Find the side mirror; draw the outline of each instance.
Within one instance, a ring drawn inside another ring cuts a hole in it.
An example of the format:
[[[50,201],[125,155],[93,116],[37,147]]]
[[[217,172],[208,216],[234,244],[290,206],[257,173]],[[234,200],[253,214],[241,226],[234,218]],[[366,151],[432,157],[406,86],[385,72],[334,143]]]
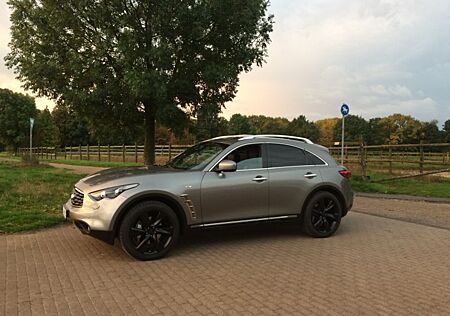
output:
[[[218,165],[216,169],[217,172],[229,172],[236,171],[237,167],[237,163],[231,160],[222,160]]]

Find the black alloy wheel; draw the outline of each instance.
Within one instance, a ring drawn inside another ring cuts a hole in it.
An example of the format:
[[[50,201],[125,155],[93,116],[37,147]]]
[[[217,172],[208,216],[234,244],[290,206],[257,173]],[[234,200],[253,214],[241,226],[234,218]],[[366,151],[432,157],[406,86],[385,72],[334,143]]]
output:
[[[335,195],[326,191],[319,191],[307,203],[303,216],[303,226],[306,233],[311,236],[316,237],[328,237],[334,234],[338,228],[340,224],[342,213],[342,208],[341,204]]]
[[[135,258],[141,260],[153,260],[158,259],[166,255],[173,247],[178,240],[180,230],[179,221],[176,215],[172,209],[164,203],[157,201],[148,201],[137,204],[127,214],[121,224],[119,234],[123,249],[130,255]]]

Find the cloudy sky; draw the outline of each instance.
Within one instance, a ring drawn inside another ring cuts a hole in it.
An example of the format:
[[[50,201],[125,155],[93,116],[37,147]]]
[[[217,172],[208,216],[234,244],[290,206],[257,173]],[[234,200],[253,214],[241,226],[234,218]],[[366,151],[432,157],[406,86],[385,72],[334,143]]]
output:
[[[239,91],[235,100],[227,104],[224,114],[227,118],[234,113],[259,114],[292,118],[302,114],[313,120],[338,115],[340,105],[344,102],[350,105],[351,113],[368,118],[387,115],[398,112],[412,115],[422,120],[438,119],[441,124],[450,117],[450,0],[423,1],[419,0],[310,0],[272,0],[271,13],[275,14],[275,25],[267,63],[263,68],[255,68],[252,72],[242,75]],[[8,52],[9,30],[9,10],[4,0],[0,0],[0,59]],[[20,91],[20,83],[15,80],[12,72],[0,64],[0,86]],[[51,101],[39,99],[38,107],[52,106]]]

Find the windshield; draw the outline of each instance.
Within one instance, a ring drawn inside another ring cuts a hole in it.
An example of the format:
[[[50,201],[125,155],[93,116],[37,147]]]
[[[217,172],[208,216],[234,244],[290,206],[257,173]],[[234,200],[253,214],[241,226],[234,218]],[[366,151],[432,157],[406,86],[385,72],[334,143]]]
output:
[[[217,156],[221,152],[228,146],[227,144],[212,142],[206,142],[204,143],[200,143],[194,146],[189,148],[185,151],[173,159],[167,166],[178,169],[201,170]]]

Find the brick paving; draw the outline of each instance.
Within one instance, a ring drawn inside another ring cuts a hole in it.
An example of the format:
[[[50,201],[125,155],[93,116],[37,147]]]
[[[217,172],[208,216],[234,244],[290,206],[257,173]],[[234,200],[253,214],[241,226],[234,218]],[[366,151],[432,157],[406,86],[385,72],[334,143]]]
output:
[[[167,259],[151,262],[137,262],[125,255],[117,245],[113,247],[81,234],[70,225],[29,233],[0,236],[0,315],[57,315],[121,315],[125,314],[150,315],[157,314],[202,315],[291,315],[295,314],[320,315],[372,315],[376,314],[419,315],[448,315],[450,303],[450,230],[441,229],[353,212],[346,217],[337,235],[327,239],[313,239],[299,233],[296,225],[279,223],[214,229],[190,232]]]

